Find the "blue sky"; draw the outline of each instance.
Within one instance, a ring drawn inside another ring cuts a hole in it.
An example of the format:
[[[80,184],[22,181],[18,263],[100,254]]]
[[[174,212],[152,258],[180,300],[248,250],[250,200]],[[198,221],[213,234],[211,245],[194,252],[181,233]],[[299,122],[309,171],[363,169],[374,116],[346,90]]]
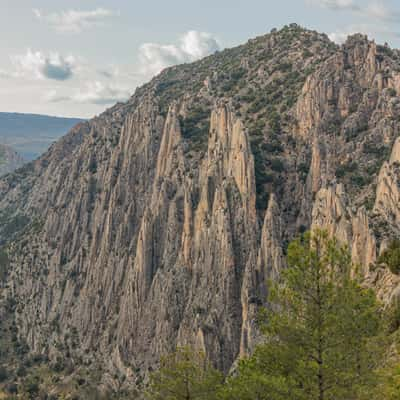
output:
[[[400,3],[392,0],[274,0],[168,0],[116,0],[110,1],[84,0],[0,0],[0,49],[0,111],[30,112],[57,115],[89,117],[99,113],[117,101],[125,100],[137,86],[168,65],[192,61],[223,48],[238,45],[255,36],[269,32],[272,28],[295,22],[307,27],[329,34],[334,41],[342,42],[349,33],[362,32],[382,43],[386,41],[394,47],[400,47]]]

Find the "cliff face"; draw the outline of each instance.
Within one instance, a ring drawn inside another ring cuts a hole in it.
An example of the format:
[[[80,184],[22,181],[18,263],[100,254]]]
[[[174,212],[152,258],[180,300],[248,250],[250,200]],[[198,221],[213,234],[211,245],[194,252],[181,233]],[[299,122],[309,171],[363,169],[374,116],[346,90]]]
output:
[[[25,338],[32,352],[48,354],[50,358],[67,357],[73,366],[95,364],[105,373],[106,382],[113,385],[121,372],[132,381],[140,379],[157,361],[160,355],[178,345],[190,344],[205,351],[219,368],[227,372],[237,357],[250,351],[257,339],[256,314],[267,294],[266,279],[276,279],[285,263],[287,241],[306,228],[323,227],[350,246],[354,262],[361,264],[366,280],[377,289],[384,301],[391,301],[399,280],[387,270],[376,271],[369,268],[387,241],[400,232],[399,189],[399,141],[400,81],[398,52],[378,46],[358,34],[338,48],[324,36],[292,26],[193,64],[171,68],[137,91],[126,104],[119,104],[87,123],[81,123],[37,161],[0,181],[1,239],[8,253],[7,274],[0,288],[3,297],[16,299],[15,317],[20,337]]]
[[[8,173],[12,172],[22,166],[24,162],[23,158],[16,152],[10,147],[5,145],[0,145],[0,176],[6,175]]]

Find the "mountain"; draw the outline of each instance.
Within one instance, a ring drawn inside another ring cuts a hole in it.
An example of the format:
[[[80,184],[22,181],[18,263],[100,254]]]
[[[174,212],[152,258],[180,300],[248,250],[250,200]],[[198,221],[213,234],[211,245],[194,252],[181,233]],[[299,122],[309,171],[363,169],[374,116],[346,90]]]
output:
[[[16,152],[10,147],[5,145],[0,145],[0,176],[4,175],[15,170],[20,167],[24,164],[24,159]]]
[[[12,147],[27,160],[31,160],[36,158],[47,150],[50,145],[64,135],[75,125],[83,121],[82,119],[72,118],[64,118],[32,114],[8,113],[0,112],[0,143],[8,145]]]
[[[84,374],[101,388],[119,389],[135,385],[139,387],[162,354],[186,343],[204,350],[218,368],[227,373],[238,358],[251,351],[258,338],[256,319],[259,306],[265,302],[267,279],[275,279],[284,267],[288,241],[307,229],[321,227],[347,244],[366,281],[386,304],[398,298],[400,278],[376,258],[400,232],[400,51],[375,44],[362,35],[351,36],[342,47],[331,42],[326,35],[290,25],[199,61],[167,69],[134,93],[127,103],[118,104],[92,120],[78,124],[37,160],[0,180],[0,239],[3,246],[1,297],[3,301],[2,322],[14,336],[2,341],[17,349],[8,355],[9,365],[16,365],[29,357],[46,361],[62,385],[71,385]]]

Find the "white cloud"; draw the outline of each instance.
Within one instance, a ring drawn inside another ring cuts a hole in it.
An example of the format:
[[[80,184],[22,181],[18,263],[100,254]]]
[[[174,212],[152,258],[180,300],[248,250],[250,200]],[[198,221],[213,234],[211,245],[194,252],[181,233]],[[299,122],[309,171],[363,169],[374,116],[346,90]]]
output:
[[[355,12],[359,15],[379,21],[390,22],[394,23],[396,22],[400,22],[400,12],[398,11],[389,9],[382,1],[378,2],[377,1],[373,1],[366,5],[361,7],[353,0],[306,0],[306,2],[312,5],[319,6],[324,8],[328,8],[332,10],[349,10]]]
[[[29,48],[25,54],[11,57],[13,63],[17,69],[16,74],[20,76],[30,77],[38,79],[49,79],[63,81],[72,77],[76,64],[75,58],[71,56],[65,57],[56,52],[46,55],[39,51],[33,52]]]
[[[331,33],[328,35],[331,41],[332,41],[338,44],[342,44],[347,40],[348,36],[352,35],[356,33],[359,33],[360,31],[355,30],[352,28],[346,28],[348,29],[340,30],[336,31]]]
[[[370,4],[366,7],[365,14],[375,19],[388,22],[400,22],[400,12],[398,11],[388,9],[384,4],[375,2]]]
[[[119,12],[103,8],[97,8],[97,9],[88,11],[70,10],[63,11],[56,13],[52,13],[46,14],[36,8],[33,11],[36,17],[40,20],[45,22],[59,32],[66,33],[79,33],[86,29],[88,29],[92,27],[101,25],[104,20],[111,17],[118,16]]]
[[[308,3],[314,5],[335,10],[343,10],[347,9],[354,10],[359,10],[359,6],[352,0],[308,0]]]
[[[387,41],[389,37],[395,38],[399,38],[400,34],[396,31],[394,31],[391,27],[386,25],[382,26],[378,24],[365,23],[363,24],[352,25],[344,28],[331,33],[328,35],[331,40],[339,44],[343,44],[346,40],[348,36],[358,33],[366,35],[371,39],[379,41]]]
[[[11,58],[14,70],[7,71],[0,69],[0,77],[2,84],[11,77],[25,80],[24,85],[31,84],[37,100],[50,110],[78,110],[79,115],[84,110],[94,110],[92,112],[99,112],[106,106],[125,101],[129,99],[136,87],[146,81],[150,74],[157,73],[164,68],[175,64],[194,61],[214,52],[220,48],[216,39],[208,33],[193,31],[189,31],[183,35],[176,44],[163,45],[155,43],[148,43],[141,46],[139,50],[139,61],[136,65],[92,64],[83,58],[63,55],[57,52],[51,53],[40,51],[28,50],[23,54],[17,55]],[[67,85],[61,82],[71,78],[71,83]]]
[[[211,34],[203,32],[198,32],[192,30],[183,35],[181,39],[181,49],[188,55],[190,60],[194,60],[202,58],[210,54],[215,52],[220,49],[220,47],[217,41]]]
[[[182,36],[178,45],[171,44],[167,45],[162,45],[154,43],[146,43],[141,46],[139,50],[139,56],[143,73],[147,75],[150,74],[156,74],[166,67],[187,62],[191,62],[211,54],[220,49],[218,42],[211,34],[203,32],[193,31],[189,31]]]
[[[130,97],[131,93],[127,90],[114,85],[106,85],[98,80],[90,83],[82,90],[80,89],[71,95],[59,95],[57,91],[53,90],[47,94],[46,99],[49,102],[74,102],[86,104],[107,105],[125,101]]]

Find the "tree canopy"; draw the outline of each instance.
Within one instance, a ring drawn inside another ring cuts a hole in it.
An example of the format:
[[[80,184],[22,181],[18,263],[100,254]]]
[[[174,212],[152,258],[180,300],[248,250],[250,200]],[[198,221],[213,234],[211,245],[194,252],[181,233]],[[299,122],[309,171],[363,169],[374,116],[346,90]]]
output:
[[[261,318],[262,330],[264,334],[264,341],[255,351],[253,356],[241,362],[236,375],[228,380],[224,393],[226,399],[284,400],[313,400],[362,399],[377,382],[376,367],[379,363],[383,353],[382,322],[380,308],[372,291],[361,286],[356,277],[356,267],[352,264],[349,252],[334,239],[329,239],[326,233],[320,231],[312,234],[309,233],[291,243],[288,249],[288,268],[282,272],[281,280],[270,285],[269,306]]]
[[[216,395],[223,380],[223,375],[211,365],[211,364],[206,358],[204,353],[200,351],[194,351],[187,347],[183,347],[161,359],[160,369],[151,375],[149,387],[147,394],[148,400],[211,400],[216,399]]]

